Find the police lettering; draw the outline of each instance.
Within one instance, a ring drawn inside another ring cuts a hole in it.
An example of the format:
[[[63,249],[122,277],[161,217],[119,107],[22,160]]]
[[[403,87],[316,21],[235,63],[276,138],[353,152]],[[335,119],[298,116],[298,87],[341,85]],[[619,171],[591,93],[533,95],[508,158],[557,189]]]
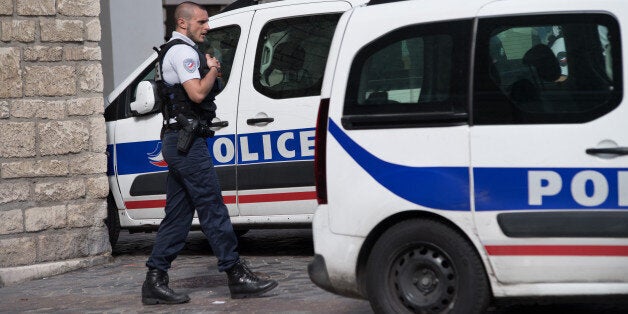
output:
[[[570,194],[573,200],[580,205],[586,207],[591,207],[598,206],[604,203],[608,198],[610,189],[608,180],[602,173],[592,170],[583,170],[576,173],[570,180],[570,182],[564,182],[559,172],[548,170],[540,171],[528,171],[528,205],[543,205],[543,200],[557,195],[565,189],[569,189]],[[617,178],[618,206],[628,206],[628,171],[617,171]],[[587,194],[587,184],[592,188]]]
[[[278,161],[312,159],[314,152],[314,138],[315,130],[298,130],[284,131],[269,133],[256,133],[238,136],[237,140],[238,148],[238,160],[242,163],[248,163]],[[232,137],[214,137],[210,143],[212,154],[218,164],[232,164],[235,160],[236,145]]]

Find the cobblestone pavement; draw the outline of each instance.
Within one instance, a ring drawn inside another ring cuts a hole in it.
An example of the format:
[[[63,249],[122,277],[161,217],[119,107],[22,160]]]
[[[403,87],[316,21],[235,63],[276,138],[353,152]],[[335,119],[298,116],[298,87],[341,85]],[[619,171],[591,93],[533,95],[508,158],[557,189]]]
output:
[[[0,288],[0,313],[26,312],[45,313],[53,312],[76,313],[103,312],[112,313],[167,312],[201,313],[224,312],[259,313],[371,313],[370,307],[367,301],[341,297],[324,291],[313,284],[307,275],[307,265],[313,256],[311,229],[300,230],[254,230],[240,239],[240,252],[254,272],[261,273],[279,281],[279,286],[261,298],[233,300],[229,298],[226,275],[217,271],[216,260],[201,232],[191,232],[185,249],[174,262],[170,271],[170,287],[176,291],[188,293],[192,299],[189,303],[178,305],[166,305],[144,306],[141,302],[140,293],[146,270],[144,264],[150,252],[155,234],[130,234],[123,232],[113,254],[113,263],[78,270],[52,277]]]
[[[240,252],[255,272],[261,273],[279,281],[279,286],[262,298],[234,300],[230,299],[225,274],[217,272],[215,259],[201,232],[192,232],[188,238],[186,247],[169,272],[172,289],[188,293],[192,299],[188,304],[143,306],[140,300],[140,291],[146,269],[144,265],[153,243],[154,234],[129,234],[123,232],[113,254],[113,262],[42,279],[0,288],[0,313],[26,312],[35,313],[140,313],[149,312],[170,313],[372,313],[367,301],[336,296],[317,287],[309,280],[306,268],[313,255],[311,230],[253,230],[240,239]],[[541,314],[568,313],[572,314],[605,313],[611,314],[628,313],[628,301],[606,299],[601,301],[580,300],[576,302],[507,302],[491,308],[489,314],[519,314],[530,313]]]

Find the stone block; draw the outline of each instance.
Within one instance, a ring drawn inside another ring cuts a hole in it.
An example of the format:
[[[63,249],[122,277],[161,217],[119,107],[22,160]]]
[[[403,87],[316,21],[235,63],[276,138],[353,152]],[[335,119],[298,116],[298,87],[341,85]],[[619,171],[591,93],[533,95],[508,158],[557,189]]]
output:
[[[34,117],[46,119],[60,119],[65,117],[65,101],[46,101],[38,99],[17,99],[12,102],[11,112],[13,117],[20,118],[32,118]]]
[[[103,227],[99,228],[92,228],[92,232],[91,230],[87,237],[86,252],[85,250],[84,255],[94,256],[96,255],[100,255],[104,253],[110,253],[112,249],[111,248],[108,236],[108,231]]]
[[[0,100],[0,119],[6,119],[10,117],[10,107],[8,102],[4,100]]]
[[[15,47],[0,47],[0,68],[3,71],[0,71],[0,98],[18,98],[22,97],[22,72],[20,68],[20,49]]]
[[[56,15],[55,0],[16,0],[17,13],[20,15],[29,16],[52,15]]]
[[[103,221],[107,215],[106,201],[102,200],[96,202],[68,205],[67,215],[68,227],[76,228],[96,226],[103,226]]]
[[[64,59],[68,61],[98,61],[102,58],[101,54],[101,50],[99,46],[94,47],[78,46],[68,46],[64,48]]]
[[[69,162],[70,166],[70,174],[105,174],[107,169],[107,156],[103,153],[84,153],[72,157]]]
[[[91,142],[91,150],[94,152],[105,152],[107,144],[106,136],[107,136],[106,132],[106,128],[105,121],[103,115],[102,116],[90,118]]]
[[[99,63],[94,63],[90,64],[82,64],[77,67],[77,71],[80,90],[86,92],[102,92],[104,83],[101,64]]]
[[[35,33],[36,28],[36,24],[34,20],[17,20],[3,20],[1,24],[2,29],[1,40],[4,41],[16,41],[29,43],[35,41],[36,34]]]
[[[13,0],[0,0],[0,15],[12,15],[13,13]]]
[[[0,157],[31,157],[35,155],[36,139],[35,126],[35,122],[4,122],[0,124]]]
[[[35,117],[36,112],[44,105],[44,101],[39,99],[17,99],[12,102],[11,111],[11,115],[16,118],[31,118]]]
[[[66,179],[66,180],[42,182],[35,183],[35,199],[38,201],[61,201],[81,198],[85,196],[85,189],[84,180],[80,179]]]
[[[25,210],[24,215],[25,228],[27,232],[34,232],[49,229],[56,229],[66,227],[66,205],[58,205],[60,206],[44,207],[39,207],[29,208]]]
[[[29,199],[30,193],[30,186],[28,182],[16,181],[12,181],[4,180],[2,184],[0,184],[0,204],[4,204],[9,203],[15,201],[25,201]]]
[[[63,57],[63,48],[60,46],[30,46],[24,48],[24,61],[41,61],[46,62],[61,61]]]
[[[24,94],[27,96],[68,96],[75,95],[77,91],[76,82],[77,78],[74,67],[65,65],[61,66],[29,66],[25,67],[25,83]]]
[[[15,233],[22,232],[24,231],[23,220],[23,214],[21,209],[12,209],[14,210],[0,211],[0,235],[10,234]]]
[[[104,96],[103,99],[102,97],[98,103],[93,103],[95,104],[95,108],[94,109],[96,114],[100,114],[101,116],[104,112],[105,106]]]
[[[100,12],[100,2],[92,0],[57,0],[57,7],[60,14],[68,16],[98,16]]]
[[[89,148],[89,126],[87,122],[81,121],[53,121],[45,123],[39,123],[38,128],[38,134],[40,141],[39,149],[42,156],[51,155],[58,155],[70,153],[77,153]]]
[[[73,231],[61,232],[50,232],[37,236],[38,244],[38,262],[43,262],[67,259],[85,256],[85,255],[81,253],[85,251],[86,241],[87,236],[83,230],[71,230]]]
[[[90,115],[96,113],[98,108],[103,106],[103,97],[91,97],[89,98],[74,98],[67,101],[67,105],[68,115],[73,116],[79,116]]]
[[[101,39],[101,25],[99,19],[95,18],[95,19],[90,20],[85,23],[85,40],[90,41],[99,42]]]
[[[37,260],[37,247],[36,238],[30,235],[26,235],[21,237],[0,239],[0,248],[2,248],[2,254],[0,254],[0,268],[14,266],[32,264]]]
[[[83,35],[84,29],[84,25],[83,21],[77,20],[44,19],[40,21],[41,33],[41,42],[82,42],[84,39]]]
[[[52,160],[25,160],[3,163],[1,165],[2,177],[3,179],[10,178],[45,177],[54,176],[66,176],[69,172],[68,160],[50,159]]]
[[[86,196],[91,199],[96,198],[107,198],[109,191],[109,184],[108,177],[104,175],[98,177],[92,178],[86,178]]]
[[[61,119],[66,117],[66,101],[59,100],[57,101],[46,101],[40,109],[36,113],[36,118],[49,119]]]

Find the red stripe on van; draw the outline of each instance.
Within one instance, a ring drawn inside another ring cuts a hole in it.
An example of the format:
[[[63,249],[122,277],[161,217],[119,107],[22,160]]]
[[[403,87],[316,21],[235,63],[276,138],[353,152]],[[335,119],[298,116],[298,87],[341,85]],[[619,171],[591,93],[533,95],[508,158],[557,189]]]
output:
[[[284,193],[268,194],[242,195],[239,197],[240,203],[253,203],[272,202],[287,201],[310,200],[316,200],[316,192],[311,191],[309,192],[302,192]],[[124,203],[128,210],[136,209],[157,208],[165,207],[166,199],[158,199],[154,200],[130,201]],[[225,204],[236,204],[236,196],[223,196],[223,200]]]
[[[488,245],[485,248],[489,255],[494,256],[628,256],[628,246],[615,246],[593,245],[514,245],[510,246]]]
[[[239,203],[247,203],[270,202],[286,201],[309,200],[316,200],[316,191],[310,191],[308,192],[279,193],[275,194],[266,194],[244,195],[239,195]]]
[[[129,201],[125,202],[125,205],[128,210],[135,209],[154,208],[165,207],[165,199],[161,199],[159,200],[155,200],[133,201]]]

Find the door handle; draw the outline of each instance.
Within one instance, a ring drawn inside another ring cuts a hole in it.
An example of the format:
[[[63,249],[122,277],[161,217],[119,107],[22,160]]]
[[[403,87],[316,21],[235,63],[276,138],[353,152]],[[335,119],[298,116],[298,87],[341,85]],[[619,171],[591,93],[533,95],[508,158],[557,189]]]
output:
[[[606,154],[622,156],[623,155],[628,155],[628,147],[615,147],[611,148],[589,148],[585,151],[587,154],[594,155]]]
[[[251,118],[246,120],[248,125],[255,125],[261,123],[269,123],[274,122],[274,118],[270,117],[266,117],[262,118]]]
[[[229,122],[227,121],[219,121],[217,122],[213,122],[209,124],[209,127],[223,128],[228,126],[229,124]]]
[[[214,117],[211,122],[207,125],[209,128],[211,130],[215,132],[218,131],[223,128],[227,127],[229,124],[229,122],[227,121],[221,121],[219,118],[215,117]]]

